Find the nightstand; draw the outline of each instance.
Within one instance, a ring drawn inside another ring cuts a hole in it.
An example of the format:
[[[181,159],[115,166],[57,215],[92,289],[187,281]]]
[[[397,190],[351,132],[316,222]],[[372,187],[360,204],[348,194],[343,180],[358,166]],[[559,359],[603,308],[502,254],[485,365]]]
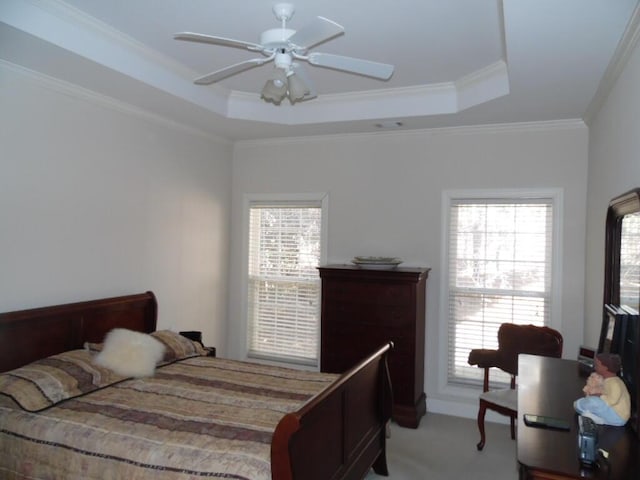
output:
[[[179,334],[191,340],[199,343],[208,352],[206,356],[212,357],[216,357],[216,347],[208,347],[203,344],[202,339],[202,331],[180,331]]]
[[[204,347],[207,352],[208,352],[207,355],[209,357],[216,357],[216,348],[214,347]]]

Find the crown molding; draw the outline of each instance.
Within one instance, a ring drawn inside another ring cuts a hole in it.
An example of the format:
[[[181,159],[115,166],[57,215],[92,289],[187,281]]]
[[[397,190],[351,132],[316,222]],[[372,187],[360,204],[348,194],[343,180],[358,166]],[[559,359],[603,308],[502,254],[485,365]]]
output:
[[[634,50],[637,46],[640,40],[640,2],[635,8],[618,45],[599,84],[594,96],[587,108],[583,117],[585,123],[590,124],[602,107],[620,75],[626,66]]]
[[[195,76],[196,73],[169,57],[149,48],[140,42],[81,10],[60,0],[20,0],[20,3],[26,3],[39,10],[43,13],[71,26],[91,32],[95,35],[105,38],[110,42],[120,45],[127,50],[134,51],[139,55],[148,59],[154,63],[160,64],[165,68],[181,76]],[[16,0],[4,0],[2,1],[14,3]]]
[[[381,137],[388,137],[443,136],[447,135],[452,136],[473,135],[484,134],[488,135],[508,133],[529,133],[568,130],[579,130],[588,128],[583,119],[567,119],[548,121],[507,123],[463,126],[455,127],[440,127],[424,129],[402,130],[374,132],[322,135],[243,140],[239,140],[234,143],[234,148],[240,149],[245,148],[258,148],[266,146],[272,146],[296,144],[306,144],[330,141],[346,141],[360,138]]]
[[[276,106],[265,102],[255,93],[241,92],[230,92],[226,117],[230,118],[288,125],[300,125],[341,121],[350,121],[436,115],[457,113],[462,110],[507,95],[509,91],[508,69],[505,60],[499,60],[455,81],[390,89],[381,89],[358,92],[350,92],[320,96],[310,101],[289,105]]]
[[[170,119],[131,105],[113,98],[79,86],[75,84],[61,80],[7,61],[0,58],[0,69],[5,69],[36,82],[39,86],[63,95],[131,116],[137,117],[178,131],[207,138],[207,139],[231,145],[232,141],[214,134],[176,122]]]
[[[276,106],[265,102],[255,94],[244,92],[232,92],[229,99],[229,107],[227,116],[231,118],[289,125],[298,125],[344,121],[365,120],[451,113],[456,112],[456,89],[452,82],[390,89],[382,89],[359,92],[350,92],[320,96],[307,102],[301,102],[294,105],[284,105]]]
[[[458,79],[455,83],[457,98],[457,112],[471,107],[509,94],[510,91],[508,69],[507,63],[503,60],[500,60]]]
[[[59,0],[2,0],[4,8],[0,10],[0,21],[50,44],[87,59],[97,64],[212,112],[224,115],[227,109],[228,91],[218,86],[204,89],[195,87],[191,80],[195,74],[172,59],[155,51],[108,25]]]
[[[60,0],[2,0],[7,7],[0,12],[0,21],[24,32],[139,82],[143,83],[212,113],[226,118],[289,125],[306,125],[333,122],[450,114],[508,94],[508,78],[506,63],[502,60],[454,81],[436,84],[327,95],[293,105],[274,106],[263,101],[257,93],[232,91],[218,85],[205,87],[194,85],[192,79],[197,75],[174,60],[151,49],[107,24]]]

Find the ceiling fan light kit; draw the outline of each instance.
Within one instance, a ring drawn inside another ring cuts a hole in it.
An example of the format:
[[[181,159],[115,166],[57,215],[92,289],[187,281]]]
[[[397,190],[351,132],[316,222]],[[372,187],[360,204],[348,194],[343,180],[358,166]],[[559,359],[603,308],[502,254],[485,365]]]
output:
[[[292,71],[286,72],[279,68],[275,68],[274,77],[267,81],[261,93],[261,97],[266,101],[279,105],[286,96],[292,104],[303,99],[310,94],[310,89],[302,79]]]
[[[297,31],[286,28],[287,21],[291,19],[295,11],[294,5],[289,3],[278,3],[273,6],[273,13],[282,24],[281,28],[267,30],[260,35],[260,44],[221,37],[188,32],[177,33],[173,36],[177,40],[211,44],[244,49],[262,54],[265,58],[254,58],[221,69],[195,79],[194,83],[201,85],[208,85],[274,60],[275,72],[262,89],[261,96],[265,101],[279,105],[286,96],[293,105],[296,101],[308,100],[317,96],[313,83],[300,63],[293,60],[305,61],[312,65],[370,77],[382,80],[389,80],[395,68],[391,65],[338,55],[314,52],[308,55],[308,49],[344,33],[344,28],[335,22],[319,16],[311,23]]]

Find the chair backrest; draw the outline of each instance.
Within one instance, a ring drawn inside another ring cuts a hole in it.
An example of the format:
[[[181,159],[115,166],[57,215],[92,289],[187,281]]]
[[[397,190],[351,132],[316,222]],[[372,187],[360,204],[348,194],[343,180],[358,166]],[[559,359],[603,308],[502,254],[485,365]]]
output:
[[[498,333],[498,367],[505,371],[517,376],[518,360],[518,355],[522,353],[538,355],[558,358],[562,355],[563,343],[563,338],[560,332],[548,327],[541,327],[533,325],[518,325],[509,323],[505,323],[500,326]]]

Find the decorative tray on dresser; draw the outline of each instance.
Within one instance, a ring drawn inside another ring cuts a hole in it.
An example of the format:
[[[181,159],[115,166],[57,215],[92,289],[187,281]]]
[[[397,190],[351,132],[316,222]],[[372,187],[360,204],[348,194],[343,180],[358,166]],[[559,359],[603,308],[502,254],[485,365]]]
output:
[[[394,342],[395,347],[389,356],[389,367],[394,397],[393,418],[399,425],[417,429],[421,418],[426,413],[426,397],[424,391],[426,281],[430,268],[363,268],[357,265],[327,265],[319,268],[322,285],[321,340],[321,371],[334,373],[343,372],[349,368],[368,352],[390,340]]]

